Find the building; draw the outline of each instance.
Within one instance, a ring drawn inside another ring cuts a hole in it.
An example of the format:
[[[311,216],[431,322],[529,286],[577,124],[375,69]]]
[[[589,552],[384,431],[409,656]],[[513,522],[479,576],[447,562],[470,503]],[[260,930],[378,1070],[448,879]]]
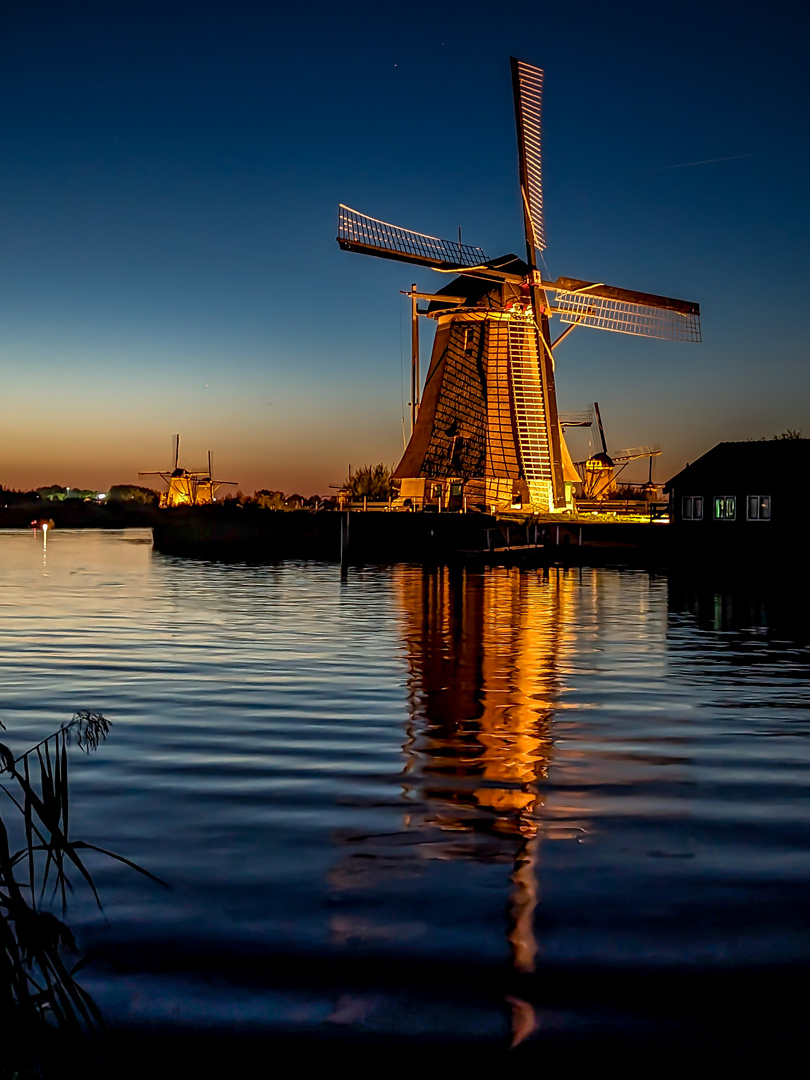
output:
[[[807,502],[801,486],[810,469],[810,439],[776,439],[768,441],[721,442],[669,480],[664,489],[669,496],[675,555],[704,555],[713,560],[784,551],[805,536],[810,519]]]
[[[553,478],[554,460],[560,460],[564,496],[555,508],[573,510],[572,488],[580,479],[571,460],[557,419],[553,388],[545,386],[538,351],[538,332],[533,321],[531,292],[526,284],[530,267],[512,254],[497,261],[502,272],[507,266],[509,281],[492,281],[461,274],[434,295],[424,313],[438,322],[432,356],[411,441],[393,475],[400,483],[400,501],[409,499],[414,507],[434,505],[447,510],[475,505],[497,512],[519,509],[529,512],[554,510]]]

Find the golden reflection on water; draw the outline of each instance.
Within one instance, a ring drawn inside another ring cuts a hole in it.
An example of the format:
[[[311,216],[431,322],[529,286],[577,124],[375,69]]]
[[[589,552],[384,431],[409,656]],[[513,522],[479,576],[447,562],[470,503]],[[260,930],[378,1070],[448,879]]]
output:
[[[508,945],[515,971],[533,972],[538,954],[533,922],[538,899],[537,865],[541,840],[542,784],[554,755],[551,724],[559,686],[559,664],[572,644],[571,627],[579,584],[574,572],[528,573],[506,569],[480,574],[442,569],[421,572],[407,566],[393,570],[393,585],[401,617],[402,640],[407,664],[408,719],[402,776],[403,794],[411,810],[403,815],[401,835],[366,851],[365,865],[335,869],[332,886],[354,888],[391,875],[404,876],[418,872],[413,864],[429,858],[504,864]],[[516,1042],[532,1029],[528,1004],[509,997]],[[332,925],[335,939],[347,940],[347,924],[344,917]],[[357,933],[366,937],[370,928],[355,927]]]
[[[537,895],[536,866],[542,797],[538,783],[546,776],[552,756],[551,718],[558,689],[558,665],[568,642],[567,631],[576,587],[574,577],[556,572],[551,578],[504,569],[484,575],[440,570],[418,576],[401,569],[396,576],[409,666],[410,737],[407,746],[409,779],[420,789],[424,807],[422,826],[456,834],[448,857],[481,858],[481,833],[514,837],[517,843],[509,846],[512,861],[509,940],[516,969],[533,971],[537,950],[533,927]]]
[[[435,794],[457,806],[467,804],[488,815],[492,830],[530,837],[536,835],[537,781],[546,774],[551,754],[550,720],[557,691],[557,667],[566,643],[566,612],[573,602],[574,580],[557,573],[551,580],[506,569],[484,576],[437,571],[418,577],[400,572],[397,581],[409,667],[410,741],[406,751]],[[464,828],[463,820],[453,817],[457,827]],[[442,787],[443,776],[453,782]]]

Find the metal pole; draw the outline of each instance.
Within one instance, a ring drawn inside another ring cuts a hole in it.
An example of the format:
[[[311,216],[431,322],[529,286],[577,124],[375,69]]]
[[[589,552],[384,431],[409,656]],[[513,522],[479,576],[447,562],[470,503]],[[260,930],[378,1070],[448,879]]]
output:
[[[411,392],[411,435],[413,433],[418,412],[420,385],[419,358],[419,333],[416,291],[416,283],[413,283],[411,293],[411,308],[412,334],[411,349],[412,353]]]

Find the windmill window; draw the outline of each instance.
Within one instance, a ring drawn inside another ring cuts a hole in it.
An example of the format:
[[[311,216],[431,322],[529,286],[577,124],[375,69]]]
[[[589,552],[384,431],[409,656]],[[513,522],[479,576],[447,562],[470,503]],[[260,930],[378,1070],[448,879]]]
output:
[[[736,520],[736,496],[714,496],[714,516],[715,520]]]
[[[463,351],[465,355],[473,355],[474,351],[475,335],[474,327],[463,327]]]
[[[682,500],[682,520],[703,520],[703,496],[685,496]]]
[[[747,520],[770,520],[771,514],[771,497],[760,495],[749,495],[747,498]]]

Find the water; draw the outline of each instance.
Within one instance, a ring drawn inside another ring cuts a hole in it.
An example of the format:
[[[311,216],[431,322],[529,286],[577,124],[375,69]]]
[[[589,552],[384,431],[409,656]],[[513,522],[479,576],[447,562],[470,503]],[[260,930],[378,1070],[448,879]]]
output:
[[[452,1039],[489,1047],[592,1031],[677,1031],[682,1008],[646,1000],[662,980],[696,977],[703,988],[807,965],[810,867],[810,651],[793,625],[786,631],[761,599],[615,570],[492,571],[468,575],[403,566],[356,569],[343,584],[334,564],[216,565],[154,555],[148,532],[65,531],[48,538],[0,533],[0,710],[7,742],[18,754],[80,709],[101,711],[114,722],[110,738],[95,755],[71,757],[71,832],[141,863],[171,886],[165,889],[100,856],[90,858],[105,912],[77,885],[67,917],[82,946],[96,956],[82,977],[113,1025],[216,1026],[244,1031]]]

